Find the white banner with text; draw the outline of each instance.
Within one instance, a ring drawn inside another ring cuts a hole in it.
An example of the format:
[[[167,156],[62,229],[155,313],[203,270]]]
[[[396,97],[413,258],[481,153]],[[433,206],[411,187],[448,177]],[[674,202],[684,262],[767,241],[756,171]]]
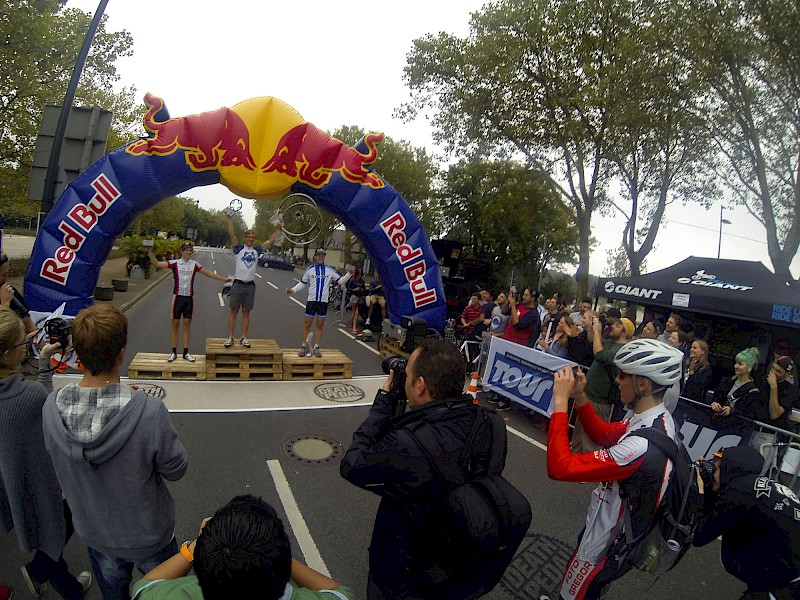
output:
[[[553,373],[566,366],[577,366],[577,364],[565,359],[525,346],[494,337],[491,340],[487,364],[482,382],[484,388],[493,391],[549,417],[553,411],[552,401]]]

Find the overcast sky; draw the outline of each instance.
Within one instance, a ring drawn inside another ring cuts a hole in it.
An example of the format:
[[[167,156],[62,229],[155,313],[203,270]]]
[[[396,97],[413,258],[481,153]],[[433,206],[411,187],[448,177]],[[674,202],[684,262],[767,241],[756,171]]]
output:
[[[208,0],[164,0],[157,2],[109,1],[106,12],[111,30],[127,29],[132,35],[134,55],[118,62],[123,85],[135,85],[139,98],[149,91],[163,98],[173,118],[212,110],[258,96],[274,96],[285,101],[318,127],[331,131],[342,125],[356,125],[442,153],[433,143],[430,125],[423,117],[409,124],[392,117],[393,111],[410,96],[402,82],[402,70],[413,40],[428,33],[447,32],[462,36],[468,33],[469,14],[484,5],[482,0],[412,0],[358,4],[359,10],[347,11],[356,4],[313,0],[278,2],[267,0],[230,0],[221,3]],[[647,263],[647,271],[662,269],[688,256],[717,256],[720,203],[707,210],[696,207],[672,206]],[[724,213],[733,224],[723,226],[721,257],[763,261],[771,270],[763,227],[741,207]],[[593,218],[593,234],[600,243],[591,258],[591,272],[600,275],[606,265],[606,250],[619,246],[624,220],[596,214]],[[225,187],[218,185],[186,191],[207,209],[225,208],[234,196]],[[93,14],[98,0],[70,0],[68,4]],[[248,223],[255,219],[251,201],[244,200],[244,215]]]

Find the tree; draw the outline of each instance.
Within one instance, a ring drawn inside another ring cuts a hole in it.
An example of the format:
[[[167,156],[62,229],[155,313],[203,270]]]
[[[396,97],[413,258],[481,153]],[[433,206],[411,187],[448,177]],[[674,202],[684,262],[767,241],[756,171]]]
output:
[[[630,275],[640,275],[646,257],[652,250],[667,206],[676,199],[708,205],[715,196],[713,146],[698,107],[708,90],[687,57],[686,5],[672,0],[637,1],[635,10],[631,12],[631,24],[619,33],[618,46],[626,48],[625,59],[615,63],[614,90],[620,95],[610,127],[606,155],[613,165],[615,175],[621,183],[622,199],[610,199],[611,205],[627,219],[622,238],[623,257],[628,261]]]
[[[399,111],[406,117],[415,116],[419,110],[433,106],[436,111],[433,121],[438,137],[450,152],[505,155],[518,151],[556,194],[573,207],[579,240],[578,295],[585,293],[588,273],[592,214],[607,202],[605,189],[609,178],[609,163],[604,159],[610,122],[614,115],[614,65],[619,59],[619,49],[614,44],[619,24],[625,17],[626,3],[597,0],[502,0],[472,14],[471,33],[465,40],[445,33],[415,40],[404,72],[413,99]]]
[[[800,284],[790,271],[790,266],[800,247],[800,5],[788,0],[707,0],[698,3],[693,24],[697,29],[695,36],[704,42],[694,55],[704,69],[715,94],[709,101],[709,126],[727,167],[720,176],[737,201],[765,226],[768,251],[776,275],[798,290]]]
[[[538,273],[545,259],[555,264],[574,261],[578,235],[573,226],[574,217],[571,212],[541,179],[537,172],[525,165],[511,161],[462,160],[448,169],[443,178],[442,209],[448,237],[464,242],[470,255],[488,264],[496,280],[505,281],[509,279],[512,269],[526,273]]]
[[[153,235],[160,231],[164,231],[174,235],[185,235],[184,217],[185,213],[185,199],[178,197],[170,197],[160,202],[136,217],[130,228],[137,235]]]
[[[0,18],[0,33],[4,42],[0,47],[0,178],[4,183],[0,190],[0,205],[28,212],[27,183],[38,128],[44,105],[62,103],[76,57],[92,16],[77,9],[63,9],[64,2],[56,0],[5,0]],[[111,91],[111,84],[119,79],[115,64],[118,58],[132,54],[132,39],[126,31],[108,32],[105,28],[105,17],[97,30],[76,97],[75,105],[90,106],[96,104],[115,110],[115,133],[111,134],[110,144],[118,144],[117,139],[129,134],[132,123],[142,111],[137,112],[132,104],[133,90]]]

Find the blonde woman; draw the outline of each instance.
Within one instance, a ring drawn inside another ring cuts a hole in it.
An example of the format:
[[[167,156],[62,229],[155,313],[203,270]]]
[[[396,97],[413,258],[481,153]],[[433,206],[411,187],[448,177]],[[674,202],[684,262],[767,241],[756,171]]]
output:
[[[693,340],[689,350],[689,358],[686,360],[684,372],[684,381],[681,392],[682,396],[701,402],[704,401],[706,391],[710,386],[712,379],[712,371],[708,360],[709,350],[708,344],[703,340]]]
[[[49,356],[59,348],[60,344],[47,344],[41,351],[39,381],[27,381],[19,371],[35,332],[27,334],[22,320],[12,310],[0,309],[0,494],[0,522],[13,524],[21,551],[34,553],[33,561],[20,568],[31,593],[36,597],[41,594],[43,584],[48,581],[57,593],[67,600],[79,600],[91,584],[92,578],[88,571],[84,571],[76,578],[70,573],[61,553],[71,532],[71,520],[48,453],[45,447],[42,423],[42,407],[52,387],[52,372],[48,367]]]

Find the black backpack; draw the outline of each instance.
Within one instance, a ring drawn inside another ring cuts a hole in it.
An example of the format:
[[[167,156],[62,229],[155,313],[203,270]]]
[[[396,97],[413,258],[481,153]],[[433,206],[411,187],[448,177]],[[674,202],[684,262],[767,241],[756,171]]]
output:
[[[446,478],[434,456],[445,454],[445,450],[428,426],[408,430],[428,461],[436,478],[443,489],[441,495],[432,502],[436,520],[441,530],[437,531],[436,558],[444,572],[438,578],[448,592],[440,598],[473,598],[488,593],[497,585],[514,556],[530,525],[532,518],[531,507],[524,495],[501,475],[506,448],[506,436],[505,423],[497,414],[471,404],[467,409],[477,412],[459,464],[464,468]],[[482,428],[490,423],[492,439],[488,471],[475,464],[470,452],[474,441]]]
[[[700,519],[703,501],[697,484],[697,468],[693,463],[684,446],[675,442],[665,432],[652,428],[643,428],[629,434],[644,438],[661,450],[672,463],[673,467],[670,482],[648,530],[637,539],[633,539],[633,531],[627,502],[625,502],[625,519],[627,560],[636,568],[658,576],[666,572],[678,563],[691,545]],[[627,495],[624,487],[621,483],[622,495]]]

